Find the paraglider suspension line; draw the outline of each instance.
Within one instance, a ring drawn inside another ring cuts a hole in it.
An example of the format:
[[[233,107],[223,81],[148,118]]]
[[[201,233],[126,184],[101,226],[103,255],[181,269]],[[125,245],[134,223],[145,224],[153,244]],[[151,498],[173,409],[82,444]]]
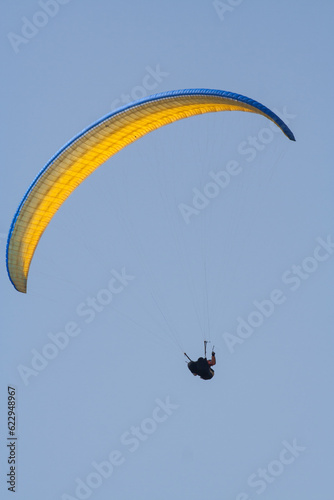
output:
[[[211,342],[209,341],[204,340],[204,348],[205,360],[207,356],[206,352],[207,344],[207,343]]]

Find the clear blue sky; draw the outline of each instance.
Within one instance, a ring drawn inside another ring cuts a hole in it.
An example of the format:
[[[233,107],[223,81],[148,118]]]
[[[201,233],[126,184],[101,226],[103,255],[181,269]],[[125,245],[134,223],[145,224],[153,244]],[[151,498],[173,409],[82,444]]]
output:
[[[253,500],[259,497],[269,499],[332,499],[333,423],[333,319],[332,304],[334,257],[332,146],[333,71],[331,63],[333,2],[302,1],[155,1],[21,0],[3,5],[1,22],[2,90],[2,168],[0,224],[2,310],[1,317],[1,498],[12,498],[5,482],[8,471],[7,386],[15,386],[17,402],[16,499],[170,499]],[[117,106],[135,98],[167,90],[198,87],[228,90],[254,98],[277,112],[292,128],[297,142],[291,142],[262,117],[244,113],[223,113],[187,119],[152,133],[112,158],[78,188],[55,216],[41,240],[31,266],[27,296],[16,292],[6,276],[5,243],[12,217],[29,184],[53,154],[81,130]],[[203,338],[210,338],[217,354],[216,376],[208,383],[192,376],[183,361],[183,348],[194,359],[202,354]],[[213,175],[224,176],[232,160],[238,169],[223,187],[214,182]],[[180,210],[180,203],[194,209],[187,225]],[[110,280],[116,277],[117,292],[106,291]]]

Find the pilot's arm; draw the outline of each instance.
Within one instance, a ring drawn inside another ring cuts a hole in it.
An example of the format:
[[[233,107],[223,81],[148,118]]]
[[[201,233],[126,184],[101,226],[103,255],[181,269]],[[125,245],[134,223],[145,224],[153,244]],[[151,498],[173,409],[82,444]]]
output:
[[[212,352],[211,360],[208,360],[208,364],[211,366],[213,366],[217,363],[216,362],[215,352]]]

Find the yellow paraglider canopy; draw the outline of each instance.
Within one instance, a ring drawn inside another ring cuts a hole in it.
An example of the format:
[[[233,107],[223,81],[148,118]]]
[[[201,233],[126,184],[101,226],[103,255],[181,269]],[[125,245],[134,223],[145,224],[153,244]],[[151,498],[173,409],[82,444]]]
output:
[[[26,293],[28,272],[34,252],[43,233],[54,214],[76,187],[102,164],[117,152],[146,134],[167,124],[199,114],[222,111],[243,111],[261,114],[278,125],[289,139],[295,140],[291,131],[277,115],[261,104],[246,97],[225,91],[201,89],[172,91],[154,95],[118,109],[87,128],[62,148],[47,164],[35,179],[23,199],[14,217],[9,234],[7,246],[7,268],[10,279],[16,289],[21,292]]]

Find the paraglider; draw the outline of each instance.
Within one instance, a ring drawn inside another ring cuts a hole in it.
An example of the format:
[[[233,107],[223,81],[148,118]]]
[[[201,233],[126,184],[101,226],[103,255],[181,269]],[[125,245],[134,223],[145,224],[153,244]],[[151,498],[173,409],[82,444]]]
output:
[[[204,341],[204,358],[200,357],[197,361],[192,361],[186,353],[184,353],[189,360],[188,367],[191,372],[194,376],[200,376],[200,378],[204,380],[208,380],[212,379],[214,375],[214,371],[212,368],[212,366],[216,365],[216,356],[213,347],[210,361],[206,358],[206,345],[208,341]]]
[[[33,256],[41,236],[56,212],[73,191],[94,171],[114,154],[146,134],[167,124],[199,114],[222,111],[242,111],[260,114],[274,122],[290,140],[295,140],[292,132],[276,114],[261,104],[247,97],[227,91],[204,89],[188,89],[165,92],[147,97],[117,109],[99,120],[81,132],[56,153],[37,176],[24,196],[15,214],[10,229],[7,244],[7,269],[9,278],[16,290],[26,294],[28,273]]]

